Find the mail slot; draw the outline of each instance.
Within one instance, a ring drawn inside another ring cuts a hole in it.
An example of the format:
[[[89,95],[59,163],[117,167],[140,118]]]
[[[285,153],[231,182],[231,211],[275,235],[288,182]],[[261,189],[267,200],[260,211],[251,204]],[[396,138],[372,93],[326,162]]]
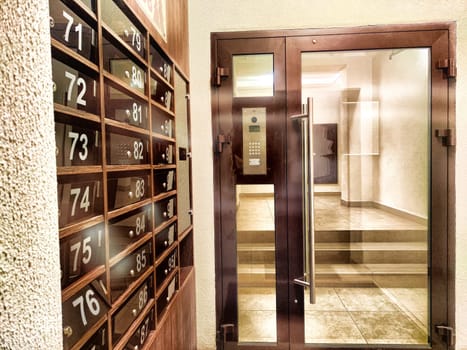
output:
[[[157,267],[156,270],[156,285],[158,286],[162,285],[166,278],[170,275],[172,271],[176,269],[178,265],[178,251],[176,247],[171,253],[171,254],[164,259]]]
[[[66,287],[98,266],[104,265],[105,261],[105,244],[104,223],[99,224],[80,231],[70,236],[68,236],[60,240],[61,279],[61,283],[62,289]]]
[[[153,262],[152,243],[148,242],[117,263],[117,264],[111,267],[110,272],[111,296],[113,302],[134,282],[146,271],[152,266]]]
[[[170,62],[155,46],[151,42],[150,51],[150,64],[167,82],[171,83],[172,73],[172,66]]]
[[[160,318],[165,311],[172,299],[178,289],[178,273],[171,281],[161,294],[159,297],[156,302],[157,312],[157,318],[160,319]]]
[[[55,53],[52,62],[53,90],[54,103],[95,114],[99,113],[98,103],[99,99],[99,81],[97,73],[90,70],[79,63],[75,62],[68,58],[62,56],[58,60],[59,53]],[[60,60],[66,61],[66,64]]]
[[[106,350],[108,349],[107,334],[107,328],[106,324],[100,328],[80,349],[85,350]]]
[[[170,248],[177,238],[177,227],[176,222],[168,227],[157,234],[155,238],[155,243],[156,247],[155,251],[156,259],[163,254],[166,250]]]
[[[105,111],[106,117],[114,120],[145,129],[148,129],[148,103],[137,97],[111,81],[106,79],[105,82]]]
[[[106,0],[104,1],[105,10],[101,12],[102,19],[116,34],[136,51],[141,58],[146,59],[146,44],[145,35],[135,21],[131,21],[118,5],[112,0]]]
[[[153,105],[151,106],[152,124],[152,129],[155,133],[171,138],[175,138],[175,124],[173,121],[173,116],[166,111],[159,108]]]
[[[154,164],[158,165],[162,165],[173,164],[174,162],[174,146],[173,144],[169,142],[159,141],[154,141],[153,144],[153,150]]]
[[[169,170],[159,170],[155,171],[154,176],[155,195],[156,195],[171,191],[175,189],[175,171],[176,170],[173,169]]]
[[[104,277],[102,276],[81,289],[62,304],[63,316],[63,339],[64,349],[71,349],[76,342],[83,337],[86,333],[92,329],[94,325],[104,317],[109,308],[105,299]]]
[[[116,344],[134,321],[142,312],[154,293],[153,292],[153,277],[151,276],[134,292],[121,308],[112,316],[112,339],[114,344]]]
[[[161,79],[157,76],[153,74],[151,77],[151,97],[153,101],[171,111],[173,111],[173,93],[172,89],[165,81]]]
[[[155,225],[156,227],[169,220],[176,214],[176,201],[175,197],[170,197],[172,198],[165,199],[155,203],[154,205],[155,219]]]
[[[137,350],[142,349],[147,339],[150,332],[155,329],[154,307],[147,315],[138,327],[128,342],[125,346],[124,350]]]
[[[50,31],[51,37],[60,42],[83,57],[95,63],[98,61],[97,48],[97,34],[93,24],[91,25],[75,12],[58,0],[50,0],[49,11],[50,9]]]
[[[146,88],[146,69],[128,52],[126,50],[121,44],[110,35],[103,31],[103,37],[102,35],[103,45],[104,69],[107,71],[127,86],[145,95]]]
[[[110,131],[107,134],[107,163],[113,165],[130,165],[149,164],[149,142],[146,136],[135,134],[121,134]]]
[[[68,176],[59,176],[57,190],[59,210],[58,214],[60,227],[86,219],[103,213],[103,203],[101,174],[90,174],[92,175]]]
[[[147,234],[147,233],[152,231],[152,210],[150,205],[143,208],[135,210],[120,216],[109,221],[109,244],[110,256],[113,256],[123,250],[131,244],[136,242]]]
[[[56,162],[57,167],[66,166],[80,166],[101,165],[101,149],[102,145],[101,138],[100,125],[92,123],[88,123],[80,121],[79,125],[59,122],[56,121],[61,117],[66,118],[62,114],[56,113],[55,120]]]
[[[126,172],[124,173],[109,173],[108,184],[108,204],[109,210],[111,210],[142,201],[150,197],[149,174],[146,172],[130,173]]]

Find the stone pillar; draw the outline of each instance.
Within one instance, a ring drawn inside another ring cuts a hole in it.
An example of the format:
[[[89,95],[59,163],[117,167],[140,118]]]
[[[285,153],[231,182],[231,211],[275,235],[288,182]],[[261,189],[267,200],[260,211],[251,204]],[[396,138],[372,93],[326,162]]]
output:
[[[48,0],[2,0],[0,8],[0,326],[0,349],[62,349],[60,272],[57,209],[57,194],[55,162],[55,147],[49,23]]]

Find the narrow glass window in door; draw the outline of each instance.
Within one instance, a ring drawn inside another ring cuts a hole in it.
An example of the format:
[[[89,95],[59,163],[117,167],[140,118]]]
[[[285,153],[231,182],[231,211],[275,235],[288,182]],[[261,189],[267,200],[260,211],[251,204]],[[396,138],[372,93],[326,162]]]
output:
[[[404,344],[425,345],[429,344],[429,293],[430,278],[428,271],[430,233],[429,229],[430,177],[430,53],[428,49],[408,49],[309,53],[302,53],[302,100],[304,104],[310,96],[311,119],[307,134],[311,136],[309,154],[313,155],[309,193],[314,219],[309,221],[315,236],[310,247],[314,249],[314,264],[313,269],[315,304],[305,303],[305,342],[309,344]]]
[[[274,96],[274,58],[273,54],[249,54],[245,55],[233,55],[233,97],[269,97]]]
[[[237,254],[238,288],[238,318],[239,342],[276,342],[277,338],[276,311],[276,301],[275,232],[274,185],[236,185],[237,211]]]

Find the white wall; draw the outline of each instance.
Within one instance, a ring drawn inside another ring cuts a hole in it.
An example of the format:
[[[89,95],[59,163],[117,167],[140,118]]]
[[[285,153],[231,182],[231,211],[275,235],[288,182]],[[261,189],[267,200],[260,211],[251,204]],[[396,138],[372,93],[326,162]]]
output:
[[[428,174],[425,170],[428,162],[427,154],[428,150],[427,137],[429,133],[428,125],[429,111],[429,52],[425,49],[414,49],[401,51],[389,59],[389,54],[375,57],[373,80],[375,89],[375,99],[379,101],[380,107],[380,153],[378,166],[379,182],[375,187],[376,195],[376,201],[382,204],[427,219],[428,197],[427,189],[428,181]]]
[[[197,292],[198,346],[199,350],[215,349],[215,295],[214,252],[213,195],[211,118],[210,95],[210,33],[218,31],[272,29],[306,28],[425,22],[458,21],[457,39],[458,67],[457,92],[457,130],[458,136],[456,173],[457,177],[457,212],[467,213],[467,120],[467,42],[467,4],[465,0],[355,0],[351,1],[341,0],[314,1],[304,0],[273,1],[269,0],[219,0],[215,1],[189,0],[190,39],[191,105],[193,143],[193,156],[195,228],[195,256],[197,272]],[[459,215],[457,221],[457,261],[456,265],[457,295],[457,349],[467,349],[467,300],[465,293],[467,284],[467,215]]]

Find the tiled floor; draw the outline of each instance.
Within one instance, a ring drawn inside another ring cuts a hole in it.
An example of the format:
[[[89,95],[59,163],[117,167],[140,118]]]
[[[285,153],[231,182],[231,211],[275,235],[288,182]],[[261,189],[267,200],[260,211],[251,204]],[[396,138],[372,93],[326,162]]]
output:
[[[426,322],[426,290],[421,288],[409,289],[402,288],[390,289],[368,288],[317,288],[317,303],[313,305],[305,304],[305,343],[343,344],[427,344]],[[239,288],[239,336],[240,342],[276,342],[276,304],[274,288]]]
[[[337,285],[317,287],[317,304],[305,306],[305,343],[342,344],[427,344],[427,334],[428,302],[427,289],[410,286],[379,288],[375,285],[371,287]],[[274,283],[267,285],[267,276],[274,276],[275,267],[274,262],[252,261],[260,255],[268,256],[274,248],[274,241],[270,242],[270,237],[274,237],[274,203],[271,197],[243,197],[237,211],[237,230],[239,237],[243,232],[254,237],[250,246],[261,250],[261,253],[252,251],[251,260],[244,264],[239,263],[239,273],[252,274],[244,280],[249,282],[239,288],[239,342],[276,342],[276,304]],[[315,207],[316,230],[425,230],[424,225],[386,211],[374,208],[350,208],[340,205],[339,198],[318,196]],[[381,246],[397,251],[404,247],[398,242],[387,244],[379,242],[373,243],[356,242],[348,249],[379,251]],[[389,268],[387,264],[376,263],[370,266],[349,264],[356,272],[373,268],[383,270]],[[397,270],[420,268],[422,275],[426,269],[425,264],[401,264]],[[324,243],[321,248],[328,250],[342,250],[342,243]],[[426,244],[416,242],[405,249],[410,251],[426,249]],[[238,252],[244,256],[249,244],[239,240]],[[265,275],[264,284],[256,287],[254,281],[261,281],[261,274]],[[322,264],[322,269],[336,269],[335,265]]]
[[[344,343],[367,344],[427,344],[427,334],[421,326],[426,322],[424,318],[417,319],[417,312],[426,310],[426,305],[422,305],[422,301],[426,301],[426,294],[423,289],[414,290],[409,288],[398,288],[398,292],[390,289],[349,287],[351,288],[317,288],[317,304],[313,305],[307,304],[305,308],[305,338],[307,343]],[[397,292],[411,296],[412,297],[398,300],[394,298]]]

